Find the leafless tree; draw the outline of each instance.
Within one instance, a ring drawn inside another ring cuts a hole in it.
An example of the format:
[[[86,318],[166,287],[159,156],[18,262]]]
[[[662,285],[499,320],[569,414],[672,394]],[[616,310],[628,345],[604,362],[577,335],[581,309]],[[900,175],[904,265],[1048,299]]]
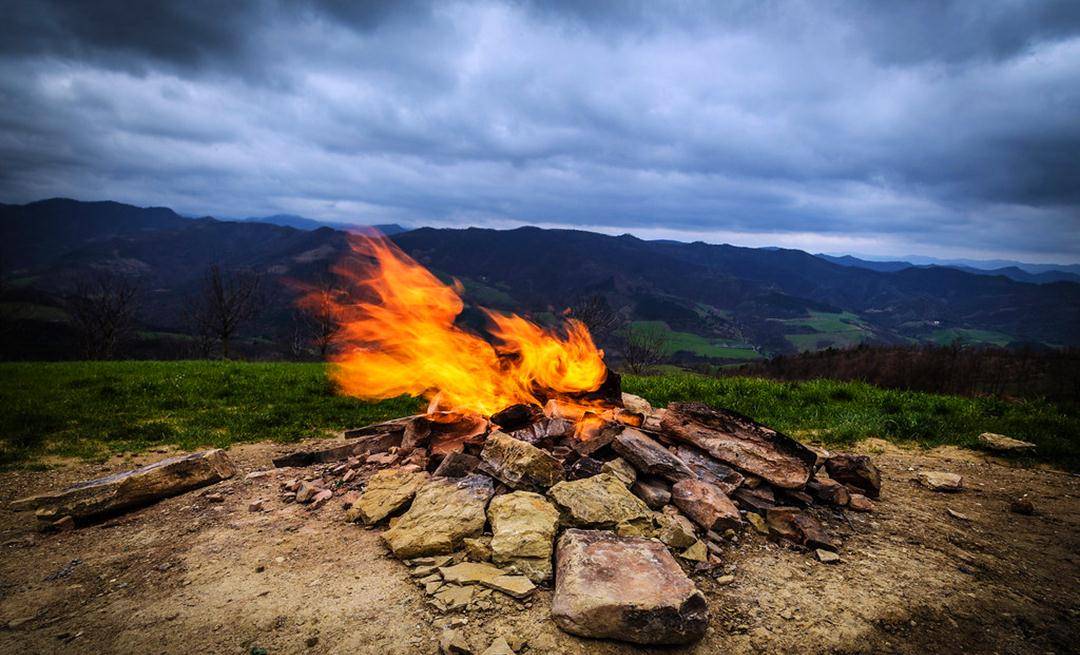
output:
[[[604,339],[616,329],[621,321],[621,317],[610,305],[604,296],[598,294],[580,298],[570,307],[570,316],[583,323],[596,340]]]
[[[304,310],[311,342],[318,351],[321,358],[325,358],[331,348],[337,340],[342,329],[335,312],[339,297],[342,292],[334,281],[328,279],[322,281],[317,287],[309,291],[301,302],[301,306]]]
[[[218,265],[211,265],[206,271],[202,285],[197,293],[189,298],[187,312],[189,321],[194,329],[196,338],[208,347],[212,343],[220,344],[222,358],[230,358],[230,344],[238,329],[255,318],[262,309],[262,276],[256,272],[241,270],[227,270]]]
[[[135,322],[139,289],[133,278],[117,273],[106,271],[99,271],[78,277],[64,303],[73,325],[79,334],[83,353],[89,359],[107,359],[113,356],[119,344],[130,335]]]
[[[621,338],[621,350],[627,365],[631,372],[641,374],[662,361],[667,349],[669,340],[667,331],[658,325],[631,325],[626,328]]]

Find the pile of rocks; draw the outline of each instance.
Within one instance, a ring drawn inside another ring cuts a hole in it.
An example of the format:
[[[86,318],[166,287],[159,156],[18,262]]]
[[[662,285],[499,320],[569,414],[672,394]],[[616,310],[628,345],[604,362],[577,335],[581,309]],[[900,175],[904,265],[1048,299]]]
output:
[[[619,406],[572,418],[558,403],[546,407],[514,406],[480,423],[473,417],[409,417],[352,431],[352,441],[329,449],[290,454],[274,462],[288,465],[307,464],[319,470],[284,483],[283,498],[317,507],[337,493],[343,497],[347,521],[386,528],[381,536],[392,554],[412,567],[411,574],[439,612],[484,606],[493,593],[520,601],[553,582],[552,620],[571,634],[651,644],[687,643],[702,637],[707,623],[707,602],[687,573],[719,570],[723,546],[738,540],[738,531],[748,527],[799,548],[816,551],[822,561],[836,561],[840,543],[817,518],[821,511],[871,511],[881,488],[880,474],[867,456],[818,452],[746,417],[695,403],[677,403],[656,410],[640,397],[622,394]]]

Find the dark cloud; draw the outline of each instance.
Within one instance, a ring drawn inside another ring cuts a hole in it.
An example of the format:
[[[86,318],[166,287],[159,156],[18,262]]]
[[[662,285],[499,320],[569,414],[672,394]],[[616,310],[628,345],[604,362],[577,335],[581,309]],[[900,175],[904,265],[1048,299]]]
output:
[[[54,195],[103,197],[220,215],[291,212],[332,219],[508,226],[525,222],[710,240],[867,252],[987,253],[1077,259],[1080,244],[1080,83],[1080,5],[1074,2],[738,2],[734,3],[570,2],[101,2],[20,3],[0,28],[0,200],[23,201]]]

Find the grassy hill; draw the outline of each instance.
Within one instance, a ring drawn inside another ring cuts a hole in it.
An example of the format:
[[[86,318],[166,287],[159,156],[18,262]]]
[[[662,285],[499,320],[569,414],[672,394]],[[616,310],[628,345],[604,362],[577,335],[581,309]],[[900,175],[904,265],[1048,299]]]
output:
[[[214,362],[200,361],[158,362],[0,363],[0,466],[34,466],[45,455],[93,458],[171,443],[186,449],[262,440],[295,441],[418,411],[420,403],[409,397],[370,404],[337,395],[320,364]],[[755,378],[710,378],[683,372],[652,376],[624,376],[624,390],[642,395],[656,405],[693,400],[731,408],[798,437],[842,446],[864,437],[880,437],[903,444],[976,446],[976,436],[983,431],[999,432],[1039,444],[1037,459],[1072,469],[1080,468],[1080,409],[1039,401],[1016,402],[887,390],[856,382],[778,382]]]

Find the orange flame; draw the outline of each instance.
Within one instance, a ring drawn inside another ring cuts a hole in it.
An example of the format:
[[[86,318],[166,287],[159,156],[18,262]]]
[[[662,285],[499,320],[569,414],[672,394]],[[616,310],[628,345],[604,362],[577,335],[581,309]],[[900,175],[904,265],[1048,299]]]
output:
[[[565,338],[515,315],[504,315],[484,310],[494,324],[492,331],[497,347],[453,323],[465,305],[460,297],[461,285],[448,286],[388,240],[363,236],[350,236],[351,253],[334,270],[346,285],[350,301],[333,300],[333,314],[342,328],[340,341],[348,345],[334,359],[331,375],[345,393],[365,400],[383,399],[404,395],[421,396],[432,400],[431,409],[446,409],[490,415],[514,403],[539,403],[538,391],[569,393],[595,390],[605,381],[606,367],[585,325],[568,319]]]

